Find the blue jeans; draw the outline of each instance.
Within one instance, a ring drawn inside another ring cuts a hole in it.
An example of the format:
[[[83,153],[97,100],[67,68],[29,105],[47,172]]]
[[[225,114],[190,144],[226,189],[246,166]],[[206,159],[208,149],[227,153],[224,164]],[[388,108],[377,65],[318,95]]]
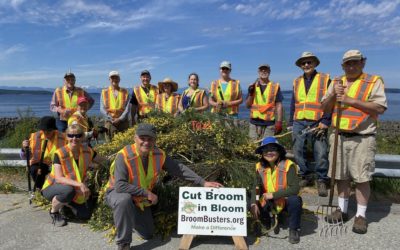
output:
[[[289,228],[295,230],[300,229],[301,220],[302,208],[302,199],[300,196],[296,195],[291,195],[293,196],[286,197],[286,204],[283,210],[288,212],[289,220]],[[270,220],[269,215],[269,207],[267,206],[262,207],[264,208],[260,208],[260,219],[263,220],[269,221]]]
[[[306,128],[310,126],[317,126],[314,121],[293,121],[293,133],[292,137],[293,141],[293,151],[295,160],[298,165],[300,169],[299,173],[301,177],[307,179],[311,178],[311,174],[314,172],[310,165],[310,163],[306,161],[307,143],[308,141],[312,144],[314,160],[315,160],[315,171],[317,175],[317,179],[322,181],[326,181],[330,178],[327,175],[329,166],[328,157],[328,145],[327,134],[319,139],[316,137],[314,133],[310,133],[301,135],[301,131]]]
[[[68,125],[67,121],[63,121],[59,119],[61,118],[57,117],[56,120],[56,124],[57,130],[61,132],[65,132],[68,126]]]

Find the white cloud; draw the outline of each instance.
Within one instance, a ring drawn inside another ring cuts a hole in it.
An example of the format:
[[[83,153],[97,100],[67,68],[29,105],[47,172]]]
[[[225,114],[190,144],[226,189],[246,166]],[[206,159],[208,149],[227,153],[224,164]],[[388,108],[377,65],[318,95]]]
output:
[[[207,46],[205,45],[197,45],[193,46],[185,47],[173,49],[171,52],[175,52],[173,53],[180,52],[185,52],[201,49]]]
[[[26,51],[26,47],[24,45],[20,44],[15,44],[17,45],[13,45],[7,48],[4,48],[0,50],[0,60],[2,60],[16,53],[17,53],[21,52]],[[2,47],[1,45],[0,47]]]

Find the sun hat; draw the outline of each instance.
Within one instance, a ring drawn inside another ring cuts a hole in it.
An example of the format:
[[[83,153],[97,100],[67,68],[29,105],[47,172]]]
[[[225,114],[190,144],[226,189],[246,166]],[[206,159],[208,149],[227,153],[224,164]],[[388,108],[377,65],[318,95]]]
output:
[[[303,60],[307,59],[311,59],[311,58],[315,60],[316,61],[316,65],[317,67],[320,63],[319,59],[311,52],[303,52],[301,56],[296,60],[295,64],[299,67],[301,67],[301,64]]]
[[[45,116],[41,118],[39,122],[39,127],[38,125],[39,130],[48,131],[57,130],[56,123],[56,121],[54,117],[50,116]]]
[[[355,60],[360,60],[365,59],[365,58],[360,51],[361,50],[349,50],[343,54],[342,63],[344,63],[348,61]]]
[[[163,88],[162,88],[164,84],[170,84],[171,86],[171,92],[176,92],[178,89],[178,83],[174,82],[172,79],[167,77],[163,81],[159,82],[158,83],[158,87],[161,92],[163,92]]]
[[[269,136],[271,137],[266,137],[262,140],[261,144],[255,151],[256,154],[262,154],[264,149],[269,145],[273,144],[275,147],[276,145],[279,150],[281,155],[286,155],[286,151],[282,145],[281,144],[280,145],[278,141],[275,137]]]
[[[112,71],[110,72],[109,73],[109,77],[116,76],[120,77],[119,72],[117,71]]]
[[[140,123],[142,124],[139,124],[135,132],[136,135],[141,136],[149,136],[153,138],[156,138],[156,129],[154,125],[145,123]]]
[[[84,96],[80,96],[79,98],[78,96],[77,103],[79,106],[80,104],[86,102],[87,103],[90,101]]]
[[[227,68],[231,70],[231,63],[228,61],[223,61],[222,63],[221,61],[220,68]]]

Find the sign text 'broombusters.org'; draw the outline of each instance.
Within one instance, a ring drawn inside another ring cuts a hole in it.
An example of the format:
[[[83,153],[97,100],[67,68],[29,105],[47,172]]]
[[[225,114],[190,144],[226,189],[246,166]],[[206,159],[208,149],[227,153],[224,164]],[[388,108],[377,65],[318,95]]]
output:
[[[232,236],[247,236],[246,205],[246,190],[243,188],[214,188],[192,187],[180,187],[179,194],[178,229],[178,234],[209,235]]]

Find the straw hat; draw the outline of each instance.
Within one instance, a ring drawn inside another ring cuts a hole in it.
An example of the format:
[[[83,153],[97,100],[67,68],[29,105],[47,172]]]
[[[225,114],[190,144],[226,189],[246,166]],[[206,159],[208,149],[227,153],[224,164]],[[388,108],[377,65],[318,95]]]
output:
[[[166,84],[170,84],[172,88],[171,87],[171,92],[176,92],[178,89],[178,83],[174,82],[172,79],[167,77],[168,78],[165,78],[162,82],[158,82],[158,87],[161,92],[165,92],[163,90],[163,85]]]

